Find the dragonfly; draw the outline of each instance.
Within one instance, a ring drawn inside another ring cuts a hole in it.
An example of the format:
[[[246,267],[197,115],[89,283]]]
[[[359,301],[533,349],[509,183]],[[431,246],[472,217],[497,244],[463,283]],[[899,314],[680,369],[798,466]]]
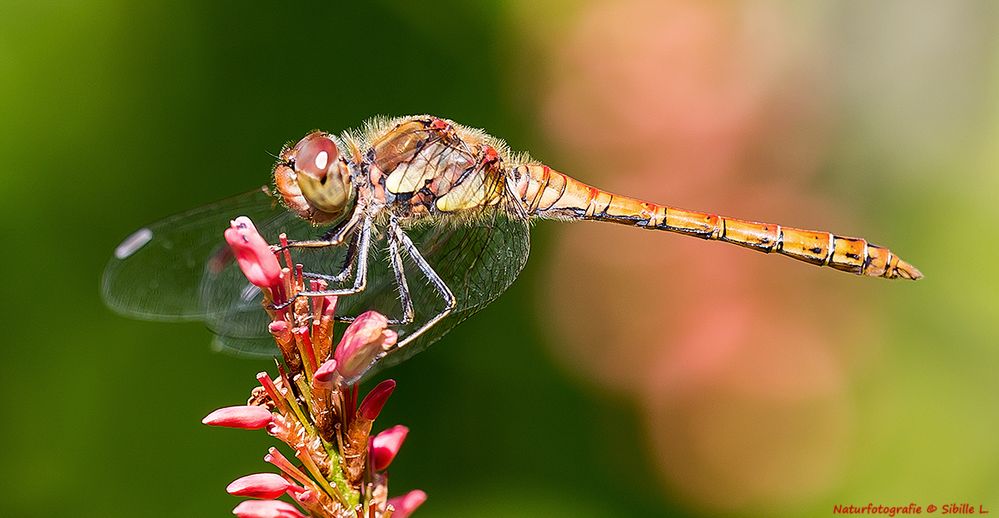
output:
[[[243,278],[221,236],[234,216],[249,216],[269,243],[276,243],[281,232],[292,238],[287,244],[306,269],[305,278],[321,280],[322,289],[300,292],[299,297],[338,295],[337,320],[349,321],[368,309],[389,315],[400,337],[376,367],[394,365],[427,348],[453,327],[500,296],[515,280],[528,259],[531,223],[536,220],[599,221],[735,244],[750,249],[863,276],[917,280],[921,272],[886,248],[859,238],[739,219],[648,202],[593,187],[510,149],[502,140],[447,119],[426,115],[371,120],[361,129],[336,135],[318,130],[283,148],[272,171],[272,185],[163,219],[131,234],[117,247],[103,274],[102,294],[106,304],[116,312],[141,319],[178,321],[201,320],[214,332],[216,348],[248,356],[272,356],[276,350],[267,331],[268,315],[261,309],[262,293]]]

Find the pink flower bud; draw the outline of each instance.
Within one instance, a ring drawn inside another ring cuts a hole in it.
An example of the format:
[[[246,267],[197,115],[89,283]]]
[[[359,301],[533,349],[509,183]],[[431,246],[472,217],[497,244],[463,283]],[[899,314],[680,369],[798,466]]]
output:
[[[318,499],[315,495],[311,490],[307,490],[303,488],[299,488],[300,490],[299,492],[291,493],[292,498],[297,502],[301,503],[304,507],[308,508],[312,505],[318,503]]]
[[[386,469],[394,459],[407,436],[409,429],[402,425],[398,425],[381,432],[372,439],[371,454],[372,464],[375,470],[380,471]]]
[[[386,403],[388,398],[395,389],[396,381],[389,379],[383,381],[371,390],[363,400],[358,409],[358,414],[362,417],[370,421],[375,420]]]
[[[338,300],[338,296],[325,296],[324,299],[324,303],[322,315],[326,316],[333,316],[335,312],[336,305]]]
[[[337,368],[341,375],[350,380],[356,379],[364,373],[383,351],[395,344],[397,337],[396,332],[387,329],[388,321],[386,317],[374,311],[367,311],[359,316],[346,330],[334,353],[334,357],[337,362]]]
[[[395,518],[407,518],[422,504],[426,501],[427,497],[426,493],[421,490],[413,490],[402,496],[392,498],[388,500],[388,505],[392,506],[395,510],[391,517]]]
[[[313,380],[317,386],[329,387],[334,383],[335,379],[338,375],[336,369],[336,360],[330,359],[323,363],[315,372],[313,376]]]
[[[271,334],[276,336],[283,335],[290,332],[290,326],[288,322],[284,320],[276,320],[268,323],[268,330]]]
[[[273,289],[281,284],[281,267],[266,241],[257,231],[249,218],[242,216],[230,222],[231,227],[224,232],[225,238],[233,252],[240,268],[249,282],[261,288]]]
[[[277,500],[251,500],[242,502],[233,509],[233,514],[241,518],[305,518],[304,514],[300,512],[297,508],[285,502]]]
[[[251,405],[220,408],[212,412],[203,419],[201,423],[211,426],[220,426],[253,430],[263,428],[269,424],[272,419],[272,415],[270,411],[264,407]]]
[[[284,477],[273,473],[260,473],[244,476],[234,481],[227,486],[226,491],[231,495],[267,499],[273,499],[279,497],[289,490],[301,489],[287,481]]]

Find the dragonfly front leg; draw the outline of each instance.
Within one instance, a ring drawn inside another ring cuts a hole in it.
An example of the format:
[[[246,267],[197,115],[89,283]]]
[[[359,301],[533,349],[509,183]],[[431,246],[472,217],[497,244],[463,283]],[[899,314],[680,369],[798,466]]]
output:
[[[403,246],[409,256],[445,301],[445,308],[415,331],[404,337],[402,341],[398,342],[393,350],[401,349],[417,338],[442,319],[449,315],[455,308],[457,304],[454,294],[439,275],[426,260],[412,241],[393,219],[390,223],[390,231]]]
[[[347,236],[356,226],[360,220],[360,211],[355,211],[355,215],[327,232],[319,239],[313,240],[291,241],[284,246],[278,246],[272,247],[275,252],[293,248],[322,248],[330,246],[337,246],[343,243]],[[366,220],[370,218],[363,216]]]
[[[328,284],[341,284],[350,274],[357,257],[357,254],[361,237],[360,231],[350,243],[346,253],[341,271],[335,275],[331,275],[309,272],[302,273],[307,278],[326,281]]]
[[[359,293],[365,289],[367,281],[368,258],[372,229],[372,220],[369,216],[365,218],[359,231],[357,242],[356,262],[357,268],[352,288],[325,290],[307,290],[298,292],[294,298],[280,305],[276,305],[273,309],[281,309],[291,304],[297,297],[344,296]],[[314,279],[334,279],[338,276],[325,276],[321,274],[310,273],[302,275]],[[332,241],[327,241],[324,246],[333,246],[337,243]],[[344,269],[349,272],[350,264]],[[348,258],[350,254],[348,250]]]

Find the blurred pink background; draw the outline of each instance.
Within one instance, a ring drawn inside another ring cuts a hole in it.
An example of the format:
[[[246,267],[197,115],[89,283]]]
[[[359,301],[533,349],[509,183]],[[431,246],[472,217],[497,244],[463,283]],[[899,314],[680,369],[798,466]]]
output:
[[[550,344],[557,359],[582,382],[611,389],[637,408],[645,425],[649,451],[666,489],[692,506],[712,510],[798,511],[833,497],[857,477],[869,477],[860,459],[876,429],[857,401],[859,386],[891,359],[892,347],[906,347],[891,322],[904,318],[893,305],[899,296],[921,297],[929,287],[858,278],[720,244],[602,224],[574,224],[557,228],[557,243],[546,272],[551,282],[539,287],[539,307],[550,308]],[[920,265],[921,238],[901,213],[881,218],[892,205],[914,208],[885,198],[899,178],[860,162],[852,164],[851,134],[859,125],[845,116],[900,93],[885,91],[850,98],[869,70],[863,64],[870,49],[852,45],[835,31],[862,32],[883,22],[888,32],[901,5],[815,2],[626,1],[560,2],[547,18],[526,2],[515,12],[527,46],[538,53],[531,63],[544,85],[536,102],[553,155],[536,157],[560,170],[608,190],[689,209],[869,238]],[[946,55],[907,65],[929,41],[948,42],[945,37],[904,28],[884,51],[903,75],[920,66],[954,68]],[[961,115],[939,107],[931,110],[916,108],[903,114],[922,127]],[[959,38],[975,11],[938,6]],[[884,107],[860,121],[860,131],[895,121]],[[910,147],[925,135],[915,130],[876,154],[893,160],[891,145]],[[938,85],[908,84],[900,94],[920,99],[912,88],[949,93]],[[961,104],[961,95],[936,95],[933,102]],[[942,144],[936,143],[908,151],[930,155]],[[888,496],[874,491],[875,502]]]

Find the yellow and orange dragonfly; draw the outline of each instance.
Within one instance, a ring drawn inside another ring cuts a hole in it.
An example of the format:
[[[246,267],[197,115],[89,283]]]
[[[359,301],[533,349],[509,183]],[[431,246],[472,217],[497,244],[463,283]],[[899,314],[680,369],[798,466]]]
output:
[[[524,266],[529,252],[529,226],[532,219],[602,221],[726,242],[860,275],[918,280],[922,273],[887,249],[862,239],[745,220],[665,206],[603,191],[509,150],[505,143],[480,131],[429,115],[370,121],[363,130],[334,135],[316,130],[282,151],[273,171],[274,185],[164,219],[132,234],[118,247],[103,276],[102,294],[109,307],[126,315],[155,320],[204,320],[215,333],[218,347],[245,354],[273,354],[260,292],[240,275],[220,237],[232,217],[247,215],[272,244],[282,232],[297,240],[289,243],[307,269],[306,278],[325,281],[325,290],[300,293],[304,296],[346,295],[338,306],[338,319],[347,320],[370,308],[391,316],[401,338],[381,366],[397,363],[430,345],[459,322],[488,304],[509,287]]]

